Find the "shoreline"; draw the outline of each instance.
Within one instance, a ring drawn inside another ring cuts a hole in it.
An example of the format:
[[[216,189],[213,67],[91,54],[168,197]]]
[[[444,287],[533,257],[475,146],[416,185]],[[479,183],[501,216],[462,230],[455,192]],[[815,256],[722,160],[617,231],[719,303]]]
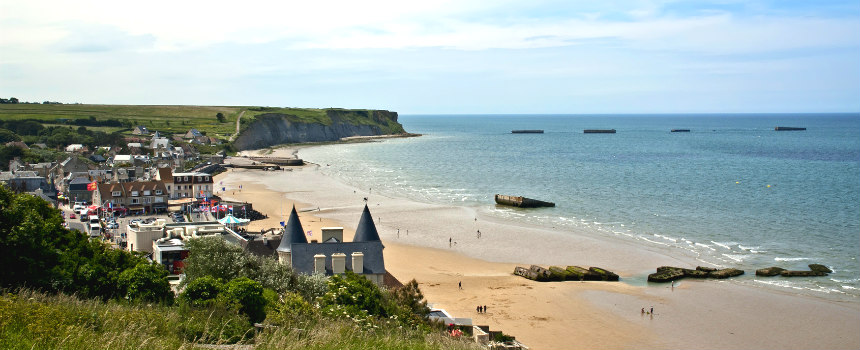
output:
[[[860,325],[860,308],[856,302],[840,302],[717,281],[682,280],[673,288],[605,282],[534,282],[512,275],[513,266],[531,264],[601,266],[627,277],[665,265],[688,263],[681,259],[646,250],[618,240],[560,235],[544,228],[524,227],[481,215],[476,208],[435,205],[372,194],[351,187],[321,173],[318,165],[308,165],[288,172],[232,171],[219,175],[218,179],[233,189],[241,182],[247,190],[227,197],[253,202],[256,209],[267,213],[272,228],[282,219],[277,204],[288,199],[308,207],[320,207],[319,211],[300,213],[305,230],[316,232],[324,225],[343,226],[348,240],[357,222],[364,197],[369,197],[370,208],[385,246],[386,268],[401,281],[417,278],[427,300],[459,317],[472,317],[475,324],[485,324],[513,335],[532,348],[734,348],[750,347],[787,348],[860,348],[860,336],[853,334]],[[655,314],[641,318],[639,308],[655,307]],[[477,314],[474,307],[482,303],[488,306],[488,314]],[[297,153],[298,149],[280,149],[273,152]],[[474,237],[475,226],[480,224],[481,238]],[[448,248],[448,238],[456,239],[457,245]],[[463,281],[464,291],[459,291],[455,285]],[[570,335],[571,340],[561,339],[560,334]],[[257,194],[272,193],[278,196],[261,196]]]

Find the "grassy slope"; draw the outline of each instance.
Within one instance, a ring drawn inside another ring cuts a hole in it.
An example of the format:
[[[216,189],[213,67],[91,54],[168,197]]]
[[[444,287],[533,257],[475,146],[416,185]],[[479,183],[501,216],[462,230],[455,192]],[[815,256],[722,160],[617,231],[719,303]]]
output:
[[[143,125],[152,130],[173,134],[186,133],[191,127],[208,133],[207,135],[226,139],[235,132],[236,119],[244,110],[243,125],[248,125],[257,115],[265,113],[277,113],[289,115],[291,120],[298,122],[330,124],[331,120],[327,117],[325,109],[230,106],[160,106],[138,105],[97,105],[75,104],[52,105],[32,104],[0,104],[0,120],[17,120],[30,119],[41,120],[48,124],[55,124],[57,119],[86,119],[92,116],[99,120],[116,119],[121,121],[130,120],[135,125]],[[364,118],[348,118],[351,122],[359,124],[373,124],[372,120]],[[226,123],[219,123],[215,117],[218,112],[225,114]]]
[[[205,311],[193,315],[183,314],[179,308],[159,305],[126,305],[115,302],[104,303],[99,301],[83,300],[68,296],[53,296],[22,290],[18,295],[0,294],[0,348],[7,349],[185,349],[194,348],[195,338],[189,339],[189,334],[209,334],[205,343],[224,343],[220,338],[236,325],[236,319],[230,318],[217,320]],[[255,335],[251,332],[245,333],[248,338],[243,343],[256,345],[257,350],[276,349],[460,349],[479,348],[473,343],[466,343],[450,339],[437,333],[430,334],[382,326],[371,329],[354,326],[351,321],[338,319],[319,323],[308,329],[275,328]]]

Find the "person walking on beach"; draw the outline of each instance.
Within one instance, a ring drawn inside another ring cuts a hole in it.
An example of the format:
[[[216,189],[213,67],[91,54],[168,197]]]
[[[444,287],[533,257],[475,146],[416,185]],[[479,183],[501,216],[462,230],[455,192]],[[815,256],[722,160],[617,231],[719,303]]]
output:
[[[477,238],[479,239],[481,238],[481,234],[480,230],[477,230]]]
[[[487,307],[485,304],[482,309],[482,313],[486,313]]]
[[[462,281],[461,281],[459,282],[458,283],[458,289],[462,290]]]
[[[397,232],[397,237],[399,240],[400,236],[400,230],[398,227]]]
[[[453,243],[452,242],[452,237],[449,237],[449,248],[451,247]]]
[[[654,310],[652,306],[650,309],[650,314],[652,314],[653,316]]]

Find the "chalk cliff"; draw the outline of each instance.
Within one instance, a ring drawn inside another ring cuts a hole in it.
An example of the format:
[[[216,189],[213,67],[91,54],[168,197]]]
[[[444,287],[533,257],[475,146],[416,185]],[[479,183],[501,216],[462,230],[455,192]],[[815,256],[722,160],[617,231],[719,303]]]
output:
[[[335,141],[345,137],[356,136],[368,136],[401,134],[405,132],[402,126],[397,120],[397,113],[384,110],[361,110],[327,109],[314,118],[281,113],[265,113],[254,116],[252,121],[233,142],[236,150],[258,149],[280,144],[294,143]]]

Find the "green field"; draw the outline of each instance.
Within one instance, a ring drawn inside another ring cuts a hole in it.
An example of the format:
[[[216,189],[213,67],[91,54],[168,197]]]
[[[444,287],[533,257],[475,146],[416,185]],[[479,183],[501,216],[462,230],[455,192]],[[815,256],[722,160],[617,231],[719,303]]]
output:
[[[258,115],[266,113],[275,113],[288,115],[295,122],[331,124],[331,120],[327,115],[327,109],[235,106],[166,106],[144,105],[98,105],[76,104],[0,104],[0,120],[38,120],[45,124],[62,125],[65,120],[94,118],[99,121],[115,119],[133,126],[142,125],[153,131],[171,134],[183,134],[193,127],[209,136],[225,139],[236,132],[236,119],[242,114],[242,125],[246,126]],[[342,113],[349,122],[360,124],[370,124],[375,122],[366,116],[373,112],[369,110],[335,110]],[[108,132],[121,130],[128,135],[132,132],[129,128],[103,128],[102,131]],[[226,120],[222,123],[217,120],[216,113],[223,113]]]

